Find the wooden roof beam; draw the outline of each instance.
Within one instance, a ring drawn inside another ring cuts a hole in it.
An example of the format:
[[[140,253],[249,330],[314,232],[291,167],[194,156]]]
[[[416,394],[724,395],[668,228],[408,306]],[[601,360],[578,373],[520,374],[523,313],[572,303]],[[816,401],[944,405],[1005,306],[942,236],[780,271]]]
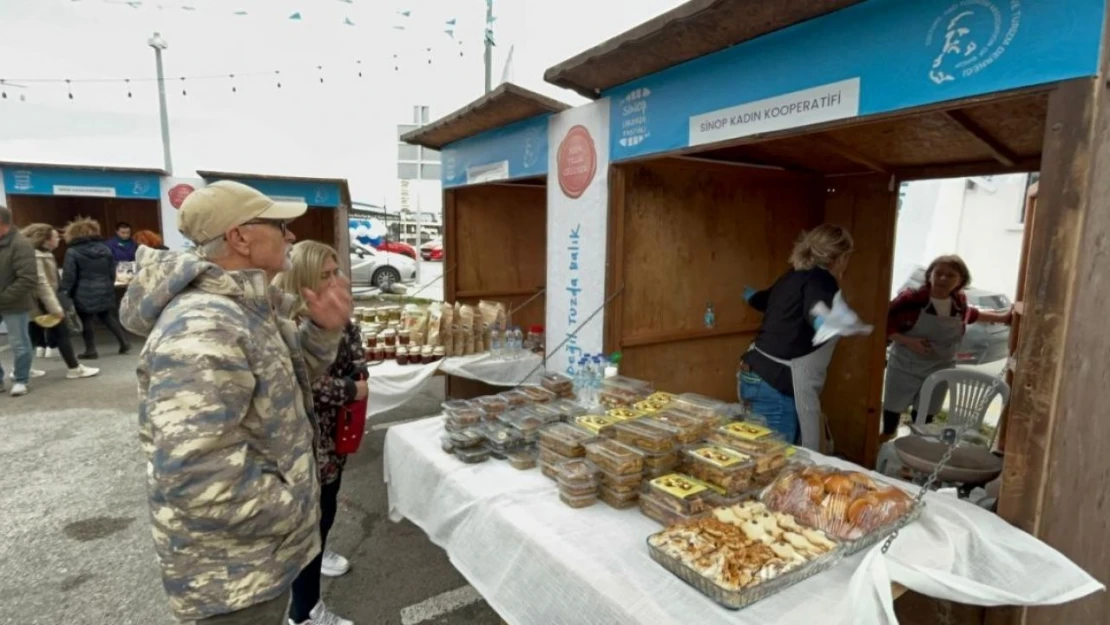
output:
[[[877,160],[829,136],[822,135],[812,136],[811,139],[820,143],[832,151],[847,159],[864,166],[876,172],[887,174],[891,174],[891,168]]]
[[[1019,157],[1012,152],[996,138],[972,119],[963,110],[946,110],[944,114],[982,144],[998,162],[1008,167],[1012,167],[1019,161]]]

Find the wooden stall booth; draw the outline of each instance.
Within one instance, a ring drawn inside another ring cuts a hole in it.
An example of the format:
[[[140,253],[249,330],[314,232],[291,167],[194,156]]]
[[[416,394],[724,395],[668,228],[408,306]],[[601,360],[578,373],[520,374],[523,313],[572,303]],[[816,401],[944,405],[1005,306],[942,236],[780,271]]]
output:
[[[1104,253],[1110,230],[1110,198],[1103,188],[1110,176],[1104,3],[1082,0],[1063,12],[1050,0],[999,2],[844,0],[765,2],[694,0],[548,70],[545,79],[591,98],[610,100],[609,292],[623,288],[606,313],[606,348],[624,352],[622,371],[668,390],[696,391],[736,401],[736,363],[753,339],[761,317],[741,299],[744,286],[765,287],[785,271],[792,243],[801,230],[827,221],[845,225],[855,236],[856,250],[841,285],[849,303],[876,330],[870,337],[842,339],[829,371],[822,402],[839,454],[870,465],[877,454],[885,357],[885,321],[890,291],[899,184],[908,180],[1042,170],[1024,277],[1026,299],[1011,402],[1000,513],[1105,581],[1110,567],[1109,520],[1092,485],[1110,480],[1109,432],[1099,409],[1107,401],[1110,338],[1101,328],[1107,292]],[[1110,611],[1110,598],[1105,593],[1058,608],[988,615],[989,622],[1100,623]],[[705,323],[709,306],[716,322]]]
[[[245,184],[277,200],[286,200],[304,202],[309,206],[307,213],[295,221],[291,227],[298,240],[315,240],[333,246],[339,253],[341,266],[350,274],[350,245],[348,225],[348,210],[351,205],[350,191],[346,179],[277,176],[197,170],[197,174],[209,184],[218,180],[231,180]]]
[[[48,223],[62,230],[70,222],[80,217],[92,218],[99,223],[103,238],[113,237],[117,224],[124,222],[130,224],[133,232],[151,230],[161,235],[163,228],[159,209],[160,179],[165,173],[155,169],[139,169],[18,163],[0,163],[3,174],[3,192],[0,199],[6,196],[6,204],[12,210],[14,222],[19,228],[34,223]],[[64,251],[64,241],[56,252],[60,262]]]
[[[403,141],[442,152],[444,199],[444,301],[475,304],[482,300],[502,302],[512,314],[508,323],[521,326],[526,333],[530,326],[545,324],[545,298],[547,238],[546,174],[548,167],[547,118],[569,106],[507,82],[461,109],[401,137]],[[480,383],[450,376],[448,392],[452,397],[472,397],[490,390]]]

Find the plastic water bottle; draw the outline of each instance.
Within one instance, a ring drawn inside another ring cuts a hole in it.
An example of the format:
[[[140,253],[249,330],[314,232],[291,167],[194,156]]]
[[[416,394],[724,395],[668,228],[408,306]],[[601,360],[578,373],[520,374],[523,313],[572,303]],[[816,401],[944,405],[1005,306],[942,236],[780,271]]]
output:
[[[500,332],[496,326],[490,326],[490,347],[491,356],[496,359],[502,357],[502,340]]]
[[[593,357],[591,386],[595,397],[599,396],[603,378],[604,378],[605,366],[603,357],[600,353]]]
[[[511,358],[518,359],[522,357],[523,336],[519,326],[514,326],[512,330]]]

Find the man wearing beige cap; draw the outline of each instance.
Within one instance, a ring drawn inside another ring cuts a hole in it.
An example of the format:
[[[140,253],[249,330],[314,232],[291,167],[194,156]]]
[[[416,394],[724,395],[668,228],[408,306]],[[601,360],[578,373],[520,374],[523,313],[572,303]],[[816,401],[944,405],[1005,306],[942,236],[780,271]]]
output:
[[[222,180],[190,194],[179,210],[178,226],[183,235],[197,245],[196,252],[178,253],[141,248],[137,255],[138,271],[121,305],[121,320],[130,331],[148,336],[139,364],[140,440],[148,461],[148,487],[153,535],[171,608],[178,619],[207,624],[278,625],[284,623],[289,590],[295,577],[320,551],[311,382],[335,357],[341,328],[349,321],[351,303],[348,283],[303,293],[310,319],[298,327],[288,316],[292,298],[269,286],[274,275],[286,268],[289,246],[295,239],[287,224],[307,211],[303,203],[276,202],[246,185]]]

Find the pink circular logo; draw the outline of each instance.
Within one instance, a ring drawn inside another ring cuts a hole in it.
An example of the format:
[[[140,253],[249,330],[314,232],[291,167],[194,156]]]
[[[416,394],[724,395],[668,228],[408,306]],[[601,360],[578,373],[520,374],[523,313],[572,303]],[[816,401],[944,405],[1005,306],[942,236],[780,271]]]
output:
[[[183,183],[173,186],[168,192],[168,196],[171,204],[175,209],[179,209],[184,201],[195,189],[193,186]]]
[[[569,130],[559,147],[557,155],[558,179],[560,187],[564,194],[571,199],[576,199],[584,193],[591,183],[596,173],[597,163],[597,156],[595,144],[588,130],[583,125],[576,125]]]

